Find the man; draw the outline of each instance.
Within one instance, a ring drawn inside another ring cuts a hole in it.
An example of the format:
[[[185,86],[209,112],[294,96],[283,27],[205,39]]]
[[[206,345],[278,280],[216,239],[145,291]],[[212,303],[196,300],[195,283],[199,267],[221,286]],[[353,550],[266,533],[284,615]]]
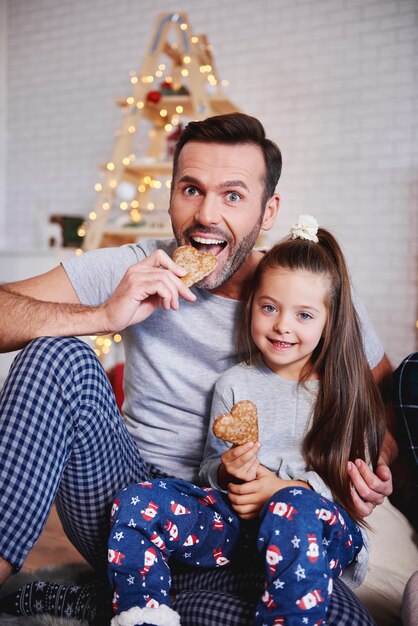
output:
[[[188,124],[179,141],[174,158],[173,179],[169,211],[176,241],[144,241],[139,244],[88,253],[69,261],[46,274],[4,287],[0,293],[2,324],[0,342],[4,351],[28,346],[19,355],[3,391],[0,430],[1,513],[0,552],[0,582],[20,567],[42,528],[55,499],[67,535],[82,554],[99,571],[105,568],[109,510],[114,492],[125,484],[171,474],[195,482],[206,436],[212,388],[219,374],[236,362],[234,334],[245,286],[262,256],[254,247],[260,230],[271,230],[278,212],[279,198],[275,190],[281,171],[281,153],[275,144],[266,138],[262,124],[247,115],[235,113]],[[200,624],[196,611],[205,601],[205,624],[251,624],[252,604],[237,598],[238,590],[254,589],[253,581],[244,588],[238,574],[223,568],[215,574],[182,573],[172,583],[184,605],[177,607],[184,624]],[[88,347],[71,336],[109,333],[122,330],[125,350],[125,430],[103,370]],[[361,462],[349,466],[359,512],[366,516],[391,490],[391,477],[387,465],[392,451],[389,446],[375,475]],[[218,267],[194,289],[188,289],[180,279],[184,272],[170,257],[177,244],[189,244],[217,255]],[[370,624],[370,620],[340,582],[333,597],[328,623],[347,617],[347,624]],[[359,304],[365,331],[366,352],[377,379],[382,380],[389,368],[378,340]],[[195,595],[183,596],[185,589],[200,594],[198,603]],[[227,603],[222,592],[233,593]]]
[[[398,438],[400,450],[400,459],[405,461],[404,473],[410,472],[409,481],[408,498],[405,504],[407,509],[406,514],[418,532],[418,520],[415,508],[418,495],[418,351],[404,358],[394,373],[394,407],[398,429]]]

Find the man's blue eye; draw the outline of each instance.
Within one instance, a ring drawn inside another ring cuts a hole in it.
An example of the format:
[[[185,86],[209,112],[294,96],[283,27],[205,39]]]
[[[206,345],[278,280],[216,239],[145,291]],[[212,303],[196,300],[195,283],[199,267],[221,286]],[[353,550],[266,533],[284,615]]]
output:
[[[231,202],[236,202],[240,200],[240,198],[241,198],[239,194],[235,192],[229,192],[228,195],[228,200],[233,201]]]

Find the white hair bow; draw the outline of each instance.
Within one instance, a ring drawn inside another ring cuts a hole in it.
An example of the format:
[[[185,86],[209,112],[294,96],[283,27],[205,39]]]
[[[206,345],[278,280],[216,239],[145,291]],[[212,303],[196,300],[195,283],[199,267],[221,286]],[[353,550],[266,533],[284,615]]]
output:
[[[316,243],[318,242],[317,231],[318,233],[318,224],[315,218],[311,216],[306,214],[301,214],[298,219],[298,223],[292,227],[290,231],[293,239],[300,238],[312,241]]]

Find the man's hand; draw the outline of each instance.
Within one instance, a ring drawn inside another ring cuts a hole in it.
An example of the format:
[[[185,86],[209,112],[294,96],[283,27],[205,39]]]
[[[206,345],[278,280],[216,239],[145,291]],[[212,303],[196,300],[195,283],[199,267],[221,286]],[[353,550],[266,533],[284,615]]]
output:
[[[131,325],[141,322],[148,317],[160,306],[166,310],[172,309],[176,310],[179,306],[179,296],[189,301],[193,301],[197,298],[179,278],[187,273],[185,269],[176,264],[163,250],[157,250],[143,260],[130,267],[125,274],[114,292],[101,307],[104,318],[104,332],[113,332],[120,331]]]
[[[261,509],[268,500],[278,491],[287,487],[293,486],[309,488],[306,482],[294,480],[289,481],[278,478],[275,473],[260,465],[256,475],[256,479],[242,484],[236,484],[232,483],[228,485],[228,494],[231,505],[234,510],[241,519],[251,519],[257,517]]]
[[[348,462],[348,470],[352,483],[352,498],[358,513],[363,517],[370,515],[376,506],[383,503],[385,497],[390,495],[393,489],[391,472],[389,468],[383,460],[379,461],[375,474],[363,460],[357,459],[354,463]]]

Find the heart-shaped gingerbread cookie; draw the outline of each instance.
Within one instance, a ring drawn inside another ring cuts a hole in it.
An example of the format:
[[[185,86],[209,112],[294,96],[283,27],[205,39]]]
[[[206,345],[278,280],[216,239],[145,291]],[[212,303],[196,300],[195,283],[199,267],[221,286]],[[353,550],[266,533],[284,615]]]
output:
[[[188,272],[181,280],[189,287],[202,279],[213,271],[217,264],[217,258],[212,254],[206,252],[202,253],[190,245],[177,247],[173,254],[173,260],[178,264],[185,268]]]
[[[259,437],[258,430],[258,423],[257,408],[255,404],[248,400],[243,400],[233,405],[231,412],[220,416],[215,420],[212,429],[214,434],[221,439],[231,443],[240,445],[251,441],[256,443]]]

